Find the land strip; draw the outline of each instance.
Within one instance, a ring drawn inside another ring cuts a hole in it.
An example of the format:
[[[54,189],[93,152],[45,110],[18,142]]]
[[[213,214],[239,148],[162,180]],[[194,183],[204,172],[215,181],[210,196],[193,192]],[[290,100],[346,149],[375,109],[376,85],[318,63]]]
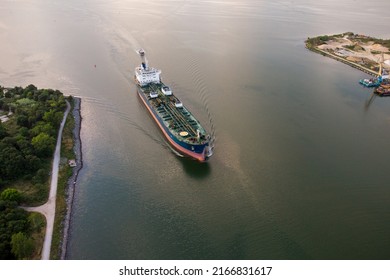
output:
[[[384,40],[362,35],[355,34],[351,32],[333,35],[325,35],[312,38],[309,38],[305,41],[307,49],[337,60],[373,76],[379,76],[380,63],[384,69],[388,71],[390,70],[390,40]]]
[[[73,143],[76,160],[76,167],[73,168],[72,174],[68,181],[66,193],[67,201],[66,200],[67,208],[66,215],[63,222],[63,233],[61,249],[61,259],[66,259],[67,253],[67,247],[69,236],[69,229],[70,225],[73,202],[74,197],[74,193],[76,186],[78,175],[83,166],[82,155],[82,144],[80,135],[81,129],[81,120],[82,120],[80,108],[81,106],[81,98],[73,98],[74,102],[73,109],[73,115],[75,122],[73,130],[74,144]]]
[[[50,255],[54,224],[55,212],[56,206],[57,190],[58,176],[60,160],[60,151],[61,147],[62,133],[68,114],[70,110],[70,105],[68,101],[66,101],[67,105],[67,108],[64,114],[64,116],[59,129],[52,167],[52,171],[50,189],[48,201],[44,204],[40,206],[36,207],[24,207],[25,210],[34,212],[38,212],[42,214],[46,217],[46,231],[43,246],[41,259],[46,260],[50,259]]]
[[[73,135],[74,119],[68,115],[62,133],[62,137],[58,138],[59,129],[64,121],[64,113],[69,107],[68,101],[74,103],[72,96],[66,97],[59,91],[50,89],[37,89],[33,84],[24,88],[20,87],[9,88],[0,86],[0,115],[8,117],[0,122],[0,202],[1,206],[0,211],[0,259],[41,259],[46,229],[46,217],[38,212],[28,213],[20,207],[36,207],[45,204],[49,197],[54,155],[58,141],[62,141],[59,161],[54,229],[51,245],[50,259],[58,259],[60,254],[60,246],[62,238],[62,223],[66,213],[66,207],[65,192],[67,180],[72,174],[72,167],[68,160],[76,158],[73,151]],[[37,210],[45,212],[45,208],[41,207]]]

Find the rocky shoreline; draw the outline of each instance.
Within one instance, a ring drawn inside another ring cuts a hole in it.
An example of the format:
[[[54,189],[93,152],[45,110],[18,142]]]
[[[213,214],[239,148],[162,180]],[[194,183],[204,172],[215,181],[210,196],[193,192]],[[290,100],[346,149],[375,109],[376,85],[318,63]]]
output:
[[[76,158],[76,167],[74,167],[72,175],[68,180],[66,193],[67,209],[66,215],[64,220],[63,233],[63,237],[61,247],[61,254],[60,259],[66,259],[67,253],[67,245],[69,237],[69,230],[71,218],[73,202],[74,198],[74,192],[76,187],[78,175],[83,166],[82,155],[82,144],[80,135],[81,129],[81,122],[82,120],[80,108],[81,106],[81,99],[77,97],[73,97],[74,105],[72,113],[75,121],[75,126],[73,131],[74,141],[74,150]]]

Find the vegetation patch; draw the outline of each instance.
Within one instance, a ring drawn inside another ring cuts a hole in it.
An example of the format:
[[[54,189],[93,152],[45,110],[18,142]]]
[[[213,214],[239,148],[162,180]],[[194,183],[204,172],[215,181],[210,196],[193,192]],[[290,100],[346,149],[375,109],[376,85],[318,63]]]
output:
[[[56,214],[54,224],[54,228],[52,241],[51,254],[51,259],[60,259],[61,249],[61,245],[63,234],[63,222],[66,215],[67,208],[66,195],[66,190],[68,181],[72,174],[72,169],[66,161],[60,166],[58,182],[56,205]],[[74,144],[73,131],[75,124],[73,115],[69,113],[66,124],[63,131],[62,143],[61,148],[61,156],[67,160],[75,158],[75,154],[73,148]],[[71,102],[72,106],[73,109],[73,102]]]
[[[7,188],[1,192],[0,199],[0,259],[39,259],[44,237],[44,232],[45,218],[41,215],[37,213],[29,213],[19,207],[19,202],[22,196],[20,192],[15,189]]]
[[[0,133],[0,259],[39,259],[41,252],[45,231],[45,218],[40,214],[27,212],[19,206],[37,206],[46,202],[48,197],[51,166],[58,131],[66,106],[65,98],[60,91],[48,89],[37,89],[34,85],[30,85],[25,88],[20,87],[10,88],[0,87],[0,110],[1,114]],[[62,188],[64,188],[70,171],[62,172],[70,168],[65,164],[61,169],[59,181],[64,182]],[[73,143],[67,134],[64,150],[67,156],[72,156],[72,147]],[[60,202],[58,206],[67,209]],[[58,194],[64,196],[64,192]]]
[[[10,88],[4,88],[0,86],[0,109],[5,112],[9,112],[9,120],[1,123],[0,124],[0,191],[6,187],[11,187],[19,190],[22,194],[21,204],[26,204],[30,205],[43,203],[47,198],[47,194],[44,190],[48,185],[52,157],[58,129],[66,106],[65,98],[61,92],[48,89],[42,89],[38,90],[35,86],[30,85],[25,88],[20,87]]]

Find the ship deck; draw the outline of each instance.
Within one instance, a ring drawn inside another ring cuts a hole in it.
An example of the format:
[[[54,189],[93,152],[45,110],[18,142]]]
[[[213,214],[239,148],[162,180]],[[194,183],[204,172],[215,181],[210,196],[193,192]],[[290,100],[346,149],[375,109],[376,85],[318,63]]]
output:
[[[147,99],[152,107],[172,133],[181,140],[190,144],[203,144],[207,143],[206,132],[204,129],[191,113],[180,101],[175,95],[165,95],[161,89],[164,85],[163,83],[157,84],[152,83],[145,86],[141,87],[142,92]],[[201,136],[198,139],[198,130]],[[157,97],[153,97],[153,94],[157,94]],[[175,104],[181,104],[178,108]]]

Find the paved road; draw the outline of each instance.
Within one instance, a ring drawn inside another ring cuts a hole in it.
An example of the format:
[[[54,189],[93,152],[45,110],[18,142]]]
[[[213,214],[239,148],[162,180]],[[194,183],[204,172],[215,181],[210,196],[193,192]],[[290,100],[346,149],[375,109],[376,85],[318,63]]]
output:
[[[50,260],[50,255],[54,223],[56,204],[56,198],[57,190],[58,176],[60,157],[62,134],[66,119],[68,114],[70,110],[70,105],[68,101],[66,101],[67,105],[67,108],[64,114],[63,120],[62,120],[58,134],[56,147],[55,150],[53,162],[50,190],[48,201],[44,204],[40,206],[36,207],[24,207],[25,210],[30,211],[42,213],[46,218],[47,223],[46,228],[45,238],[44,240],[41,260]]]

